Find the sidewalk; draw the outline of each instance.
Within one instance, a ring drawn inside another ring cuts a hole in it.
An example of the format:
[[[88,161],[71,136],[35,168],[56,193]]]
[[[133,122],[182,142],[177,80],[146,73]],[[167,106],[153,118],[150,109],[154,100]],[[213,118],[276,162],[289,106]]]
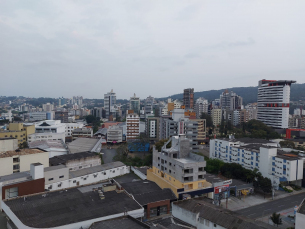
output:
[[[279,225],[278,228],[282,228],[285,229],[290,227],[294,227],[294,222],[295,222],[293,218],[287,217],[289,216],[293,216],[294,214],[294,208],[290,208],[279,212],[277,213],[281,214],[282,221],[282,225]],[[273,225],[273,223],[271,219],[269,217],[271,216],[269,215],[258,219],[257,220],[267,223],[270,223],[268,224]]]
[[[239,209],[247,208],[253,206],[271,201],[272,201],[272,197],[264,198],[262,195],[258,194],[253,194],[255,195],[244,196],[240,199],[236,197],[231,196],[228,200],[228,209],[234,211],[241,210]],[[275,194],[274,200],[284,198],[302,193],[305,193],[305,188],[301,188],[303,189],[299,191],[293,191],[292,193],[288,193],[283,191],[276,191]],[[222,200],[222,205],[225,209],[226,206],[226,199]]]

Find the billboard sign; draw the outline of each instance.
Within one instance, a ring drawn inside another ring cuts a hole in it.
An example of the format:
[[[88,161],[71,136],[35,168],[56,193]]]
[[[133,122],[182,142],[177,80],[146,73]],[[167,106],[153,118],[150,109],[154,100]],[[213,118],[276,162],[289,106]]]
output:
[[[229,184],[228,184],[226,185],[225,185],[214,187],[214,194],[217,194],[229,191]]]

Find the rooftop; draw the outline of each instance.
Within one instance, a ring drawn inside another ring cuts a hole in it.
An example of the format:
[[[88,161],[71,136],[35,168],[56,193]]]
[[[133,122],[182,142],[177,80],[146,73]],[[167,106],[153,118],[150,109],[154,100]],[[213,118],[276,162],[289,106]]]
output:
[[[32,149],[18,149],[14,151],[10,151],[2,152],[0,154],[0,158],[3,158],[16,156],[25,155],[41,153],[46,152],[45,150],[37,149],[38,148],[34,148]]]
[[[106,135],[107,133],[107,128],[103,128],[99,129],[96,133],[95,131],[94,135],[102,134],[100,135]]]
[[[71,153],[76,153],[88,151],[91,151],[94,147],[99,141],[101,139],[89,138],[77,138],[77,139],[68,144],[68,148],[69,148]]]
[[[125,164],[121,162],[117,161],[118,162],[113,162],[100,165],[87,168],[81,169],[82,170],[73,171],[69,171],[69,177],[70,179],[91,174],[98,172],[107,170],[117,168],[123,166],[125,166]]]
[[[209,203],[202,198],[193,199],[175,202],[173,204],[194,213],[199,213],[199,217],[208,220],[225,228],[243,229],[247,228],[248,229],[254,229],[261,228],[265,229],[272,228],[276,228],[272,226],[259,221],[255,221],[237,213],[220,207]]]
[[[142,208],[135,201],[124,193],[118,193],[115,191],[104,192],[105,199],[100,199],[98,191],[81,192],[78,188],[73,188],[71,189],[49,192],[42,194],[27,196],[25,202],[23,197],[14,199],[7,200],[4,202],[23,224],[29,227],[45,228],[56,227],[89,220],[121,213],[128,211],[136,210]]]
[[[41,141],[34,141],[29,143],[29,148],[34,148],[45,149],[45,150],[50,148],[54,148],[58,149],[67,150],[65,143],[61,140],[43,140]]]
[[[162,189],[155,183],[151,181],[147,180],[141,180],[133,182],[127,183],[120,184],[128,193],[133,195],[134,197],[142,206],[147,204],[164,200],[175,200],[177,199],[170,189]]]
[[[83,159],[89,157],[99,157],[95,152],[91,152],[85,151],[87,152],[82,152],[70,154],[63,155],[57,156],[55,156],[49,159],[49,162],[51,166],[59,165],[64,164],[68,161],[73,160],[78,160]]]
[[[6,138],[0,138],[0,140],[8,140],[15,139],[17,138],[8,137]]]
[[[102,221],[93,223],[89,228],[90,229],[112,229],[117,228],[134,229],[138,229],[151,228],[148,225],[132,217],[127,215],[127,216],[120,217],[112,219]]]
[[[5,185],[6,185],[22,181],[27,180],[31,180],[32,178],[28,170],[27,172],[23,172],[15,173],[9,175],[3,176],[0,177],[0,182],[4,183],[2,184]]]
[[[148,221],[147,223],[150,225],[152,225],[151,228],[160,229],[194,229],[196,228],[191,225],[186,223],[172,216],[167,216],[169,217],[156,218],[158,219]]]
[[[54,166],[46,167],[44,168],[44,172],[47,172],[56,170],[64,168],[66,168],[66,166],[64,165],[56,165],[58,166]]]
[[[88,128],[84,127],[86,128],[81,128],[73,129],[72,132],[74,133],[75,132],[90,133],[91,133],[92,129],[93,128]]]

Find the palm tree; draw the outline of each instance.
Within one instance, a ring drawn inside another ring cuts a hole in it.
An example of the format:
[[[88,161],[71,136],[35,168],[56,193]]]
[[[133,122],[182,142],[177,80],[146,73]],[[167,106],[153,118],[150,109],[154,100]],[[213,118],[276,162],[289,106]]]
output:
[[[277,227],[282,224],[282,217],[281,219],[280,214],[276,214],[276,212],[274,212],[270,217],[270,218],[275,225],[276,223]]]

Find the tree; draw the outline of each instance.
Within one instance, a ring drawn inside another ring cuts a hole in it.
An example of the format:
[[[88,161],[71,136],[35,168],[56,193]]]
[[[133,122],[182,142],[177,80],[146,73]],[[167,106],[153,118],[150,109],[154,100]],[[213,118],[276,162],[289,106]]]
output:
[[[291,149],[295,148],[295,145],[293,141],[285,140],[283,141],[282,141],[279,143],[282,148],[293,148]]]
[[[28,143],[27,141],[24,142],[19,144],[19,148],[22,149],[29,148]]]
[[[14,116],[13,120],[14,118],[14,121],[23,121],[20,117]]]
[[[276,223],[277,227],[282,224],[282,218],[280,217],[281,215],[280,214],[276,214],[276,212],[274,212],[270,217],[270,218],[275,225]]]
[[[211,115],[210,115],[206,113],[201,113],[200,118],[201,119],[205,119],[206,121],[206,127],[212,128],[213,127],[213,123]]]
[[[98,118],[92,115],[89,115],[85,117],[86,121],[88,124],[91,123],[95,122],[97,119]]]
[[[164,145],[168,140],[169,139],[163,139],[155,143],[156,150],[158,150],[158,152],[161,152],[161,150]],[[171,141],[167,146],[166,148],[170,148],[171,146]]]
[[[207,161],[206,159],[206,164],[205,171],[208,171],[206,172],[211,173],[218,174],[222,167],[226,164],[227,164],[229,163],[224,163],[224,162],[218,159],[208,159]]]
[[[264,193],[264,197],[265,199],[265,194],[267,193],[271,193],[272,191],[272,184],[270,179],[266,177],[259,177],[258,182],[258,184],[261,189]]]

